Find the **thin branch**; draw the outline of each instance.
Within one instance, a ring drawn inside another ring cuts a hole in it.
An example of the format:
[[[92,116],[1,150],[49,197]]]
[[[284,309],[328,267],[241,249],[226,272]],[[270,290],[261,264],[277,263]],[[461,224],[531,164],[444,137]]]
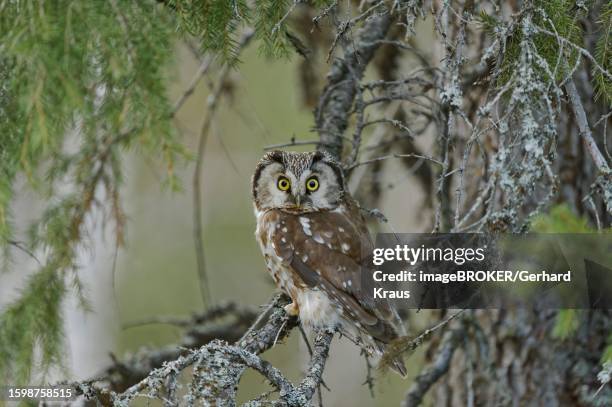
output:
[[[206,270],[202,229],[202,211],[201,180],[203,160],[205,149],[210,127],[219,102],[220,97],[225,85],[225,80],[231,69],[231,63],[226,63],[222,69],[214,88],[208,99],[207,111],[201,127],[197,149],[197,155],[193,178],[193,205],[194,227],[193,231],[199,281],[199,286],[204,304],[206,307],[211,299],[210,290]],[[254,30],[247,30],[243,35],[240,41],[238,55],[243,48],[249,43],[254,34]]]
[[[264,151],[274,150],[275,149],[296,146],[312,145],[316,145],[318,146],[322,144],[319,140],[308,140],[300,141],[295,139],[295,137],[292,137],[290,142],[286,143],[282,143],[270,145],[264,147]]]
[[[426,160],[436,164],[440,166],[444,166],[444,163],[429,156],[420,155],[416,154],[390,154],[384,156],[378,157],[364,161],[353,164],[345,168],[345,171],[350,171],[355,168],[359,166],[371,164],[376,162],[393,158],[414,158]]]
[[[23,242],[13,240],[9,240],[8,239],[7,244],[13,246],[26,254],[33,259],[40,265],[42,265],[42,264],[39,259],[35,256],[33,252],[29,250]]]
[[[397,357],[407,353],[412,352],[418,347],[423,344],[425,340],[435,332],[447,325],[453,320],[462,314],[466,310],[460,310],[439,322],[434,326],[425,330],[415,338],[405,337],[400,337],[386,347],[387,348],[381,359],[379,366],[380,367],[390,366],[393,360]]]
[[[274,36],[285,22],[289,16],[293,11],[298,4],[303,2],[305,0],[294,0],[294,1],[290,6],[287,11],[280,20],[276,23],[271,32],[271,35]]]
[[[608,80],[612,80],[612,73],[609,72],[599,64],[597,60],[585,49],[575,44],[571,41],[558,34],[556,34],[539,26],[533,25],[533,28],[537,31],[554,37],[560,42],[568,45],[575,49],[590,61],[598,71],[600,71]]]
[[[370,395],[373,399],[375,397],[374,388],[374,379],[372,373],[373,367],[371,363],[368,355],[366,351],[362,349],[362,354],[364,358],[366,365],[366,379],[363,384],[367,384]]]
[[[610,172],[610,169],[604,157],[600,151],[592,135],[583,106],[573,80],[571,78],[565,83],[565,88],[568,94],[578,127],[585,146],[592,158],[596,166],[600,172],[606,174]]]
[[[228,316],[234,316],[238,315],[252,318],[254,312],[253,307],[246,307],[230,301],[217,304],[211,307],[201,314],[197,314],[190,318],[185,318],[169,316],[157,316],[153,318],[141,320],[123,324],[123,329],[127,329],[144,326],[152,324],[165,324],[183,327],[189,327],[195,324],[203,324]]]
[[[209,55],[204,58],[197,71],[186,90],[183,93],[176,101],[172,110],[170,117],[174,117],[181,108],[186,101],[194,92],[197,86],[200,81],[206,74],[209,70],[214,60],[212,56]]]

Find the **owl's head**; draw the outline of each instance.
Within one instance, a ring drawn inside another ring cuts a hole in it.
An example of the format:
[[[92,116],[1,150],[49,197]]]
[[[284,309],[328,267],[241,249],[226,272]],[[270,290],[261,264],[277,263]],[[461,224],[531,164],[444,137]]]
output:
[[[304,213],[325,210],[332,210],[340,204],[345,192],[345,187],[342,167],[328,154],[320,151],[303,153],[280,151],[271,151],[264,155],[257,166],[252,179],[252,193],[255,206],[257,210],[278,209],[294,213]]]

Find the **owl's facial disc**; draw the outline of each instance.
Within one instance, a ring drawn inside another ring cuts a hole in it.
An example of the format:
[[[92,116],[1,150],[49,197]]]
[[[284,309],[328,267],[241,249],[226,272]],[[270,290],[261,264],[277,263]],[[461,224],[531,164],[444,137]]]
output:
[[[322,162],[314,162],[312,166],[304,171],[300,174],[298,183],[296,188],[292,189],[294,196],[294,202],[298,205],[298,209],[302,212],[309,212],[335,209],[339,204],[343,191],[342,181],[338,179],[337,173],[332,169],[328,163]]]
[[[276,187],[281,192],[285,194],[285,198],[282,204],[277,207],[291,213],[306,213],[324,209],[329,209],[330,207],[325,198],[325,194],[318,194],[321,184],[318,178],[325,175],[320,173],[307,169],[297,176],[288,169],[283,169],[277,175]]]
[[[344,194],[344,185],[342,173],[340,167],[333,162],[328,161],[327,157],[319,153],[297,153],[273,152],[267,154],[256,170],[253,179],[253,196],[257,210],[280,209],[287,212],[298,214],[326,210],[332,210],[339,206]]]

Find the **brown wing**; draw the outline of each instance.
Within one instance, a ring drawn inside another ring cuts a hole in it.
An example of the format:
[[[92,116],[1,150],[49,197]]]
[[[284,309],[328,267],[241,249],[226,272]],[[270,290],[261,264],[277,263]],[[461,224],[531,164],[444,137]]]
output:
[[[274,247],[278,255],[301,279],[305,285],[322,289],[342,307],[344,314],[375,338],[383,342],[388,342],[398,336],[391,323],[394,315],[388,303],[373,300],[373,291],[362,286],[362,277],[362,273],[369,272],[366,261],[373,247],[369,234],[358,208],[354,205],[349,205],[334,211],[317,212],[300,215],[287,214],[280,211],[268,214],[277,226],[269,237],[274,243]]]

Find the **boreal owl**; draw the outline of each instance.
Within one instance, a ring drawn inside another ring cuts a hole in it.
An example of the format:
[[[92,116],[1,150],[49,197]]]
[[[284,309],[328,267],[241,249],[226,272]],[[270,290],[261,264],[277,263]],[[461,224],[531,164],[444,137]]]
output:
[[[252,180],[252,195],[257,223],[256,237],[264,256],[267,267],[278,287],[291,298],[292,302],[284,308],[288,314],[298,316],[302,324],[311,329],[337,329],[372,352],[382,353],[386,345],[404,332],[395,310],[386,302],[373,300],[373,291],[361,286],[371,279],[362,279],[362,273],[371,272],[367,260],[372,251],[372,242],[359,207],[347,190],[341,165],[328,154],[320,151],[304,153],[272,151],[264,155],[256,167]],[[405,376],[406,370],[400,359],[393,362],[393,369]]]

